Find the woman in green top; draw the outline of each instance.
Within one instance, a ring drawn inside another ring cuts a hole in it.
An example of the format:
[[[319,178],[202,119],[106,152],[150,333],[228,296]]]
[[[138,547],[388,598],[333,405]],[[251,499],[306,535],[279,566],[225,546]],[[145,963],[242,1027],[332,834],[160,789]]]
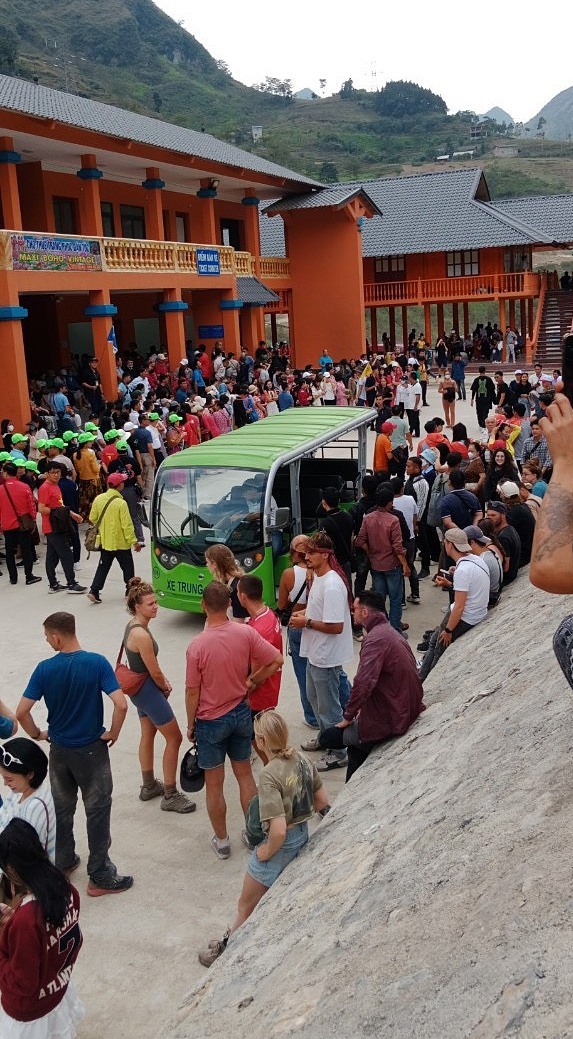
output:
[[[325,789],[315,767],[308,758],[289,745],[288,729],[284,718],[275,710],[265,710],[254,718],[255,741],[269,759],[258,779],[259,815],[265,836],[262,842],[254,848],[248,863],[234,923],[221,940],[210,941],[208,948],[199,953],[199,960],[205,966],[210,966],[225,950],[229,937],[251,914],[268,889],[308,841],[308,821],[316,811],[323,816],[330,807]]]
[[[158,646],[149,629],[149,623],[157,614],[157,602],[152,586],[134,576],[129,582],[126,606],[133,619],[126,627],[123,642],[130,670],[141,674],[146,672],[148,677],[139,691],[132,698],[138,713],[141,729],[139,757],[142,774],[142,784],[139,797],[145,802],[161,795],[161,810],[188,813],[195,810],[196,804],[176,789],[176,779],[179,751],[182,740],[182,733],[168,701],[172,688],[159,666],[157,657]],[[159,730],[166,742],[163,758],[163,783],[156,779],[154,772],[154,740]]]

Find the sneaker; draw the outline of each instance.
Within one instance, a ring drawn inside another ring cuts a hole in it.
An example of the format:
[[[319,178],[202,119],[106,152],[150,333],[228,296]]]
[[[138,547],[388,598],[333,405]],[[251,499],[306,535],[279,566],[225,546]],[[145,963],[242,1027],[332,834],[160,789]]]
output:
[[[311,722],[309,721],[305,718],[303,718],[303,724],[307,727],[314,730],[318,730],[319,726],[318,722],[315,721]]]
[[[88,600],[94,604],[101,604],[102,602],[101,597],[100,599],[99,593],[95,592],[89,591],[87,596]]]
[[[422,652],[426,652],[429,648],[429,642],[425,641],[423,641],[417,645],[417,650]]]
[[[420,604],[420,597],[415,595],[410,595],[406,598],[408,602],[416,605]]]
[[[210,842],[213,849],[218,858],[222,860],[225,860],[229,858],[231,854],[230,840],[228,836],[224,839],[219,839],[214,835],[213,835]]]
[[[117,875],[108,881],[100,883],[94,881],[90,878],[87,888],[87,894],[93,897],[97,897],[113,893],[121,893],[128,890],[133,886],[134,880],[133,876],[121,876]]]
[[[38,576],[32,576],[27,578],[26,579],[26,585],[32,585],[42,581],[42,577]]]
[[[358,642],[362,642],[364,637],[364,633],[362,628],[355,628],[352,633],[353,635],[353,639]]]
[[[152,787],[147,787],[143,785],[140,788],[139,799],[142,801],[148,801],[164,794],[164,787],[163,783],[156,779]],[[90,594],[88,594],[88,598],[90,598]]]
[[[348,758],[346,754],[343,758],[339,758],[328,752],[324,757],[320,759],[316,765],[317,771],[323,772],[339,768],[346,768],[348,765]]]
[[[206,950],[201,950],[198,954],[199,962],[206,967],[210,967],[215,961],[226,949],[229,937],[229,932],[226,932],[221,940],[211,940]]]
[[[307,752],[313,752],[323,750],[319,743],[318,738],[314,739],[310,740],[305,743],[300,745],[303,750]]]
[[[48,594],[54,594],[56,593],[64,590],[63,586],[58,582],[57,581],[54,585],[50,585],[48,590]]]
[[[246,830],[241,830],[241,839],[246,848],[252,851],[255,849],[256,845],[252,843]]]
[[[161,801],[160,808],[164,811],[176,812],[180,814],[188,814],[196,810],[196,803],[188,798],[181,791],[177,791],[169,797],[163,796]]]
[[[67,594],[83,594],[87,591],[87,587],[79,585],[76,580],[74,582],[68,585],[67,590]]]
[[[409,628],[409,624],[405,622],[401,622],[401,629],[403,632],[408,630]]]
[[[75,854],[73,859],[70,865],[61,869],[61,871],[67,874],[68,876],[78,868],[81,863],[80,855]]]
[[[418,573],[418,578],[421,579],[428,578],[430,575],[430,570],[428,569],[422,568]]]
[[[13,585],[17,585],[18,582],[17,579],[14,579],[10,578],[10,584]]]

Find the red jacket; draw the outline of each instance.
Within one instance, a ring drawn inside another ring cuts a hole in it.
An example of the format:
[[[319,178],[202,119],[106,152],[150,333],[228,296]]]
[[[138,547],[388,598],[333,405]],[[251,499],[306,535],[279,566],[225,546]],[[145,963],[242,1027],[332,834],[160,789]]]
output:
[[[403,735],[424,708],[422,683],[419,678],[414,657],[407,643],[398,632],[393,629],[382,613],[370,619],[365,626],[367,633],[362,643],[359,665],[352,686],[351,696],[343,715],[349,721],[359,715],[358,727],[361,741],[381,741],[391,736]]]
[[[29,514],[34,520],[36,516],[36,505],[31,491],[28,485],[22,482],[16,477],[7,477],[0,485],[0,528],[4,531],[19,530],[19,525],[16,513],[20,515]],[[11,497],[14,507],[10,502]]]
[[[37,901],[32,900],[21,905],[3,927],[0,936],[0,986],[2,1007],[9,1016],[19,1021],[31,1021],[45,1016],[59,1004],[65,994],[74,964],[83,940],[79,924],[79,893],[72,887],[69,908],[61,927],[46,924]]]

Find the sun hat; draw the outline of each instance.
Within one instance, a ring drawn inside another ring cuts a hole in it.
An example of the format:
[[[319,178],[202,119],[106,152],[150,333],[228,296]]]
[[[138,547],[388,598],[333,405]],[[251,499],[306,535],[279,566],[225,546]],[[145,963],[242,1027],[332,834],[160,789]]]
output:
[[[475,541],[483,545],[488,545],[492,543],[490,538],[485,535],[479,526],[475,525],[469,525],[462,529],[469,541]]]
[[[444,539],[455,547],[459,551],[465,553],[471,552],[471,548],[465,531],[456,527],[447,530],[444,535]]]
[[[122,484],[126,482],[126,474],[119,472],[114,472],[107,477],[107,483],[109,487],[116,488]]]
[[[15,458],[17,459],[12,459],[14,465],[19,468],[25,468],[26,464],[26,460],[22,458]]]
[[[257,392],[257,388],[255,384],[252,384],[248,386],[248,392],[252,394]]]
[[[92,433],[88,432],[84,432],[79,434],[78,439],[78,444],[92,443],[96,439]]]
[[[97,432],[98,430],[98,426],[94,423],[90,421],[87,421],[84,426],[84,430],[87,432]]]
[[[504,498],[508,498],[520,495],[519,494],[519,487],[515,482],[511,481],[505,481],[498,485],[497,489],[501,494]]]
[[[116,447],[117,451],[121,453],[126,453],[129,449],[126,440],[121,439],[116,442]]]
[[[70,443],[72,440],[76,439],[78,435],[77,431],[67,430],[62,434],[62,438],[66,443]]]
[[[0,451],[0,462],[11,461],[12,461],[12,457],[10,453],[6,451],[2,451],[1,453]]]
[[[18,433],[12,434],[12,444],[15,444],[27,442],[29,438],[29,436]]]
[[[32,460],[25,461],[25,467],[26,469],[35,473],[40,473],[36,462]]]
[[[61,450],[65,449],[66,445],[64,439],[57,437],[48,441],[48,448],[56,448],[61,451]]]
[[[116,429],[109,429],[104,435],[104,439],[108,444],[117,439],[122,439],[122,432]]]
[[[148,417],[151,422],[160,420],[160,414],[155,411],[148,413]]]
[[[44,438],[40,438],[36,440],[36,447],[38,450],[42,450],[47,446],[49,442],[48,439]]]
[[[34,773],[34,781],[36,789],[42,784],[46,777],[48,769],[48,757],[35,740],[17,737],[7,740],[0,748],[0,767],[7,772],[23,775]]]
[[[171,414],[168,420],[170,424],[175,424],[181,422],[182,420],[181,416],[180,416],[176,414]]]

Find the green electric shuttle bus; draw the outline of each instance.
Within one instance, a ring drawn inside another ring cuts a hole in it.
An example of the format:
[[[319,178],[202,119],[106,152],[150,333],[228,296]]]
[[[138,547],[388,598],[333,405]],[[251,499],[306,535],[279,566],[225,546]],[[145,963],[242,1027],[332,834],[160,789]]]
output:
[[[274,606],[280,573],[289,562],[289,541],[295,533],[310,533],[318,528],[316,514],[324,487],[333,486],[341,491],[341,506],[348,508],[358,498],[366,464],[367,431],[377,412],[364,408],[313,407],[305,409],[292,409],[166,458],[159,468],[153,493],[151,525],[153,586],[162,607],[200,613],[202,593],[211,576],[205,562],[205,550],[215,543],[228,545],[245,572],[258,575],[263,582],[265,602]]]

